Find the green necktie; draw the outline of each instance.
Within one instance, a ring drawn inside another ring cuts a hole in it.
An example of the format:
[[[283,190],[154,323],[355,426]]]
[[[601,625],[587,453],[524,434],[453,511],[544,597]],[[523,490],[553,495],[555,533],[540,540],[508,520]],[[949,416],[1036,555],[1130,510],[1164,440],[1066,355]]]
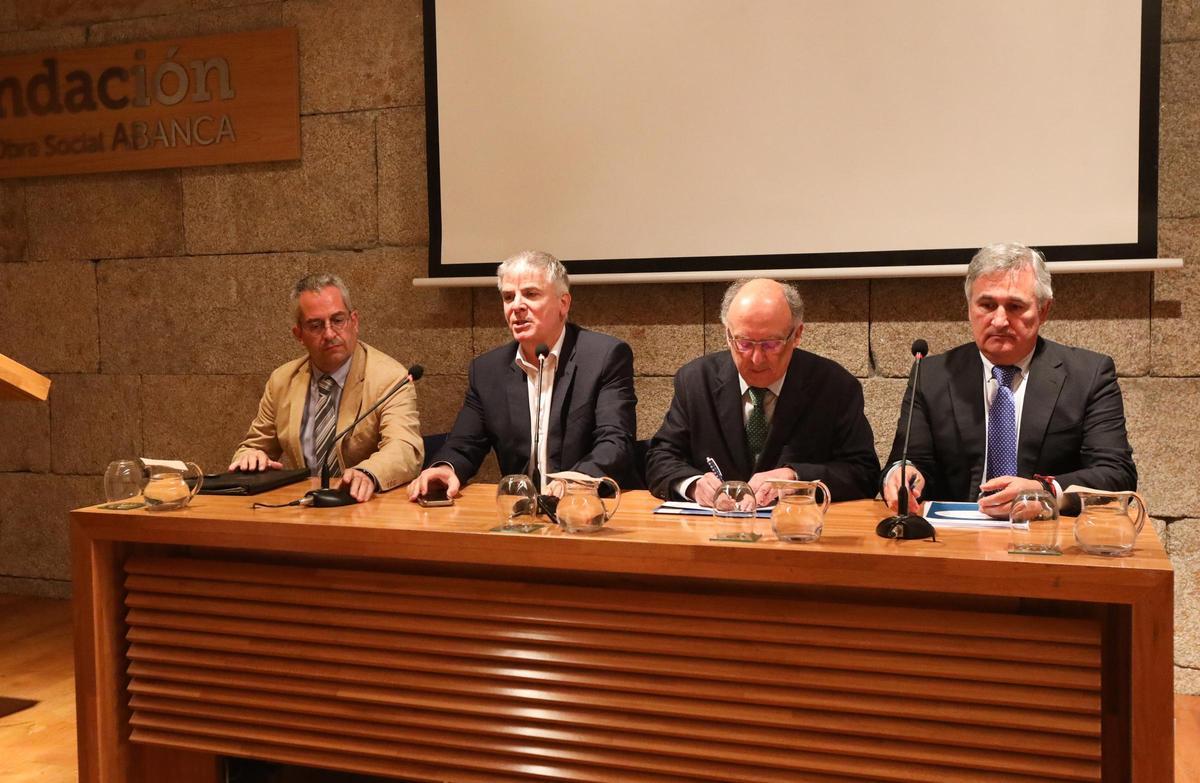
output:
[[[764,403],[769,390],[765,388],[755,387],[749,387],[748,391],[753,407],[746,421],[746,429],[747,441],[755,462],[763,451],[767,437],[768,425]]]

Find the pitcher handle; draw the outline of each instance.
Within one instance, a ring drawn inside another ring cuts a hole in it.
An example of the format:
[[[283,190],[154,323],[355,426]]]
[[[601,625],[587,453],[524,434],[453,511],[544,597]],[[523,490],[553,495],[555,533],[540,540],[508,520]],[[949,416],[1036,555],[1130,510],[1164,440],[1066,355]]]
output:
[[[1136,500],[1138,505],[1138,516],[1135,525],[1135,538],[1142,532],[1147,515],[1147,509],[1144,500],[1140,494],[1135,491],[1130,494],[1131,500]]]
[[[190,493],[188,499],[189,504],[199,492],[202,486],[204,477],[203,471],[200,468],[196,463],[187,462],[186,465],[195,472],[196,476],[195,484]]]
[[[823,517],[831,504],[831,494],[827,486],[821,480],[816,480],[812,482],[823,491],[823,503],[821,511]]]
[[[602,497],[600,497],[600,501],[605,510],[605,522],[609,521],[619,508],[621,493],[618,483],[610,477],[605,476],[600,478],[600,484],[607,482],[612,485],[614,493],[613,504],[611,511],[609,510]]]

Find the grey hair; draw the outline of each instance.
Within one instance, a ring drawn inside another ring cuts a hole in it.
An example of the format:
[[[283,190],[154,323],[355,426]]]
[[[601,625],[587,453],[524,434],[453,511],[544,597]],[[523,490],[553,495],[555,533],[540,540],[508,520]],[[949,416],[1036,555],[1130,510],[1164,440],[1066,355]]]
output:
[[[298,300],[302,293],[307,292],[318,293],[327,287],[335,287],[340,293],[347,312],[353,312],[353,307],[348,289],[342,279],[335,274],[327,272],[311,273],[299,280],[292,289],[291,298],[295,311],[297,323],[299,323],[301,315]]]
[[[1046,260],[1041,252],[1018,243],[996,243],[982,248],[974,256],[969,264],[964,285],[965,294],[969,305],[973,286],[977,279],[1002,272],[1017,273],[1028,265],[1033,271],[1035,279],[1034,292],[1038,305],[1042,306],[1053,299],[1051,276],[1046,266]]]
[[[794,285],[777,281],[781,287],[784,297],[789,307],[794,324],[798,325],[803,322],[803,300],[801,295]],[[720,312],[720,319],[723,325],[728,329],[727,317],[732,304],[743,287],[754,279],[744,278],[732,283],[726,290],[722,300]]]
[[[569,292],[569,276],[563,264],[552,254],[540,251],[525,250],[518,253],[502,261],[497,268],[497,287],[502,289],[504,277],[524,269],[531,269],[543,272],[548,283],[554,286],[559,295]]]

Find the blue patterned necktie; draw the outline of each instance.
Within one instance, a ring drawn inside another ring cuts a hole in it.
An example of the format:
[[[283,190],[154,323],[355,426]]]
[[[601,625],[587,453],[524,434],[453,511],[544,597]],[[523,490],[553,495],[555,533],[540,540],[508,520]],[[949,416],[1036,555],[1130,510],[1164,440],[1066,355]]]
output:
[[[1017,476],[1017,435],[1015,398],[1011,387],[1019,368],[1015,366],[994,366],[991,371],[998,384],[998,389],[989,409],[988,421],[987,444],[988,479],[1000,476]]]

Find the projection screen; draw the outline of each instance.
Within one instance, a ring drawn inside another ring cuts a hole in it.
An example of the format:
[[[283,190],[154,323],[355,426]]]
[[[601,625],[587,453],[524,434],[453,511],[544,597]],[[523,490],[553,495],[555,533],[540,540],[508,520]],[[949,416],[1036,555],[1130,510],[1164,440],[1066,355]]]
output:
[[[881,267],[966,262],[974,248],[996,241],[1018,241],[1044,249],[1052,261],[1156,257],[1159,30],[1159,0],[644,0],[425,0],[427,151],[430,204],[430,277],[490,275],[496,261],[524,248],[545,249],[565,260],[572,274],[589,273]]]

